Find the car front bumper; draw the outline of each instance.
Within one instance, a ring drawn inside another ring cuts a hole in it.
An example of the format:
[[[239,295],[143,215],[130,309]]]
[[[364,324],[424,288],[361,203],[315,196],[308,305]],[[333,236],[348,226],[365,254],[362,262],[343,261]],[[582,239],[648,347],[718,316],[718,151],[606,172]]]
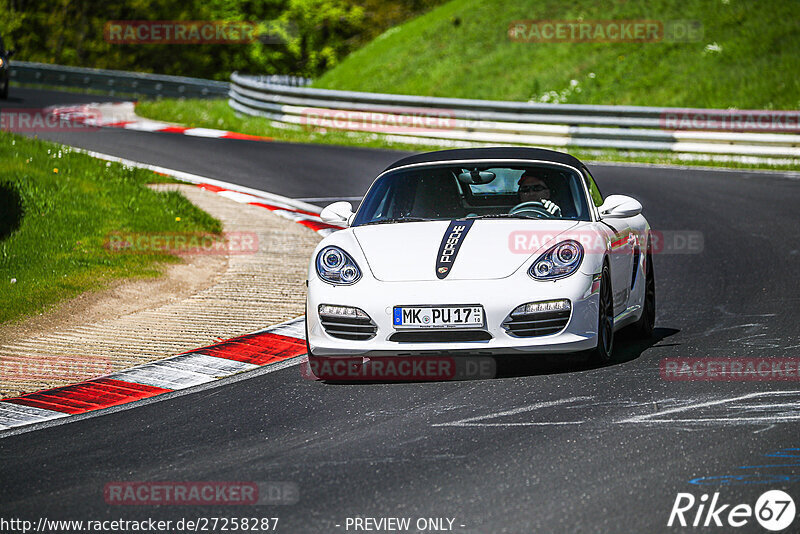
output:
[[[596,347],[598,298],[596,283],[593,291],[593,277],[580,272],[560,280],[546,282],[533,280],[524,271],[503,279],[487,280],[446,280],[402,282],[384,282],[376,280],[368,274],[353,286],[334,286],[322,281],[312,272],[309,279],[307,310],[308,341],[314,356],[359,356],[368,357],[454,353],[494,355],[520,353],[567,353],[590,349]],[[477,304],[483,306],[485,317],[484,331],[491,335],[491,339],[479,341],[398,342],[388,340],[391,335],[399,331],[393,324],[393,307],[398,306],[437,306],[460,305],[467,306]],[[571,315],[564,329],[554,334],[532,337],[518,337],[505,330],[503,323],[514,309],[523,304],[554,299],[569,299],[571,303]],[[356,307],[366,312],[377,327],[376,335],[368,340],[348,340],[330,336],[321,324],[318,309],[319,304]]]

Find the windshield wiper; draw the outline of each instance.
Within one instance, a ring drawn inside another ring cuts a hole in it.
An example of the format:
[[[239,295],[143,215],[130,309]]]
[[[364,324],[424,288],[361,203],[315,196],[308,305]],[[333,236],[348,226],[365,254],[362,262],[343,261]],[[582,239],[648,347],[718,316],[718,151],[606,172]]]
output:
[[[499,213],[501,214],[492,214],[480,215],[472,217],[467,217],[470,219],[500,218],[511,218],[534,219],[539,219],[539,217],[536,217],[519,214]]]
[[[426,221],[430,219],[428,219],[417,217],[397,217],[399,218],[384,219],[367,222],[361,225],[372,225],[376,224],[408,222],[415,222]]]

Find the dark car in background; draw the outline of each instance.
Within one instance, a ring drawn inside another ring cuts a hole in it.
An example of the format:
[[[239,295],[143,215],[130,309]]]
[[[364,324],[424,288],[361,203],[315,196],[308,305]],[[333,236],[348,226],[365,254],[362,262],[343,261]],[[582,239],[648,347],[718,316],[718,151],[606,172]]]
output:
[[[15,51],[11,50],[7,50],[3,41],[2,36],[0,36],[0,98],[4,99],[8,98],[10,70],[9,59]]]

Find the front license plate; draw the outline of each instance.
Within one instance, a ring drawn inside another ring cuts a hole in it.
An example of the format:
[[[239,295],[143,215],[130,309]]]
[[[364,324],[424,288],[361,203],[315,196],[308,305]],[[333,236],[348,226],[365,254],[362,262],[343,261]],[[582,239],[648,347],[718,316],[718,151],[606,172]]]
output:
[[[455,306],[433,307],[416,307],[396,306],[393,310],[393,325],[398,328],[447,328],[482,327],[484,323],[483,318],[483,308],[479,306]]]

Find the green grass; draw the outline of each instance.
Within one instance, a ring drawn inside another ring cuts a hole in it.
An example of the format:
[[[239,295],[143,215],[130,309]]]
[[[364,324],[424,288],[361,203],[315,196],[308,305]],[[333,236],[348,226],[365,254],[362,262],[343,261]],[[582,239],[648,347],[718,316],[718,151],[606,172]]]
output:
[[[165,99],[156,101],[141,101],[137,103],[136,110],[137,115],[155,120],[177,123],[191,128],[200,127],[226,130],[244,134],[270,137],[280,141],[299,143],[315,143],[345,146],[355,146],[375,148],[388,148],[400,150],[421,150],[417,145],[387,142],[380,135],[369,133],[356,133],[349,135],[341,131],[329,130],[324,132],[311,128],[300,127],[294,128],[281,128],[273,126],[271,120],[259,117],[243,116],[237,113],[228,105],[227,100],[213,99]]]
[[[400,94],[523,101],[557,101],[563,103],[758,109],[800,109],[800,29],[800,3],[781,0],[651,0],[647,2],[597,2],[593,0],[455,0],[389,31],[351,55],[316,81],[314,87]],[[693,19],[703,23],[703,40],[689,43],[538,43],[512,42],[508,36],[509,24],[516,20],[580,20],[631,19],[670,20]]]
[[[166,100],[141,102],[136,107],[137,114],[151,119],[178,123],[190,127],[215,128],[253,135],[268,136],[280,141],[300,143],[312,143],[421,152],[446,148],[435,144],[425,145],[391,142],[377,134],[365,133],[355,133],[351,135],[335,130],[324,132],[303,128],[291,129],[275,128],[267,118],[240,116],[231,109],[226,100]],[[573,148],[560,149],[586,161],[607,161],[713,167],[777,170],[800,170],[800,161],[787,165],[754,164],[722,161],[683,161],[676,154],[665,152],[638,152],[634,154],[612,150],[592,151]]]
[[[145,187],[148,183],[169,181],[149,171],[101,161],[58,145],[0,132],[0,322],[16,320],[44,311],[53,305],[88,290],[102,289],[111,281],[125,277],[154,277],[161,273],[166,262],[180,261],[175,256],[164,254],[127,254],[103,248],[109,233],[116,232],[221,232],[221,224],[177,192],[159,193]]]

